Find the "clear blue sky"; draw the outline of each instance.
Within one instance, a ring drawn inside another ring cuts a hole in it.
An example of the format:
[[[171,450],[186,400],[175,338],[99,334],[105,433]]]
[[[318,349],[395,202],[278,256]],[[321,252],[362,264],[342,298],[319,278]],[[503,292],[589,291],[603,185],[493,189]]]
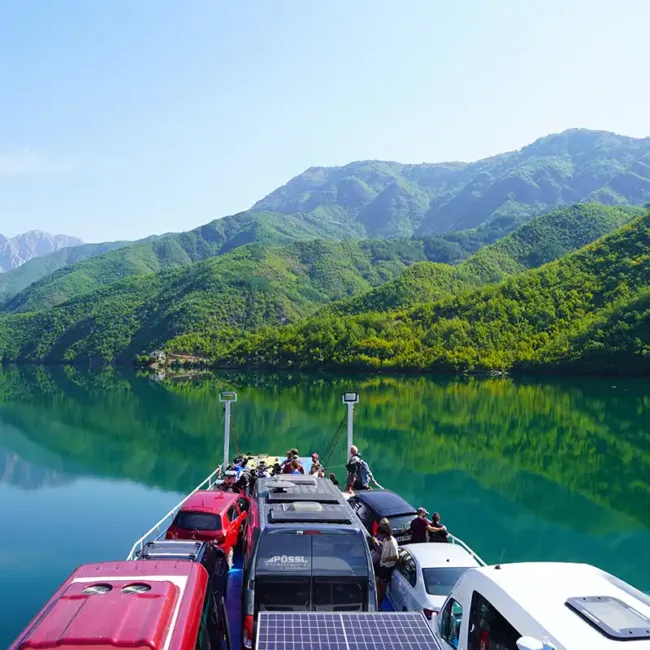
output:
[[[472,160],[520,147],[541,136],[573,127],[604,129],[641,138],[650,135],[650,86],[648,82],[650,5],[648,0],[312,0],[97,0],[0,0],[0,231],[8,236],[33,228],[76,235],[88,241],[137,238],[153,233],[184,230],[245,208],[311,165],[339,165],[358,159],[392,159],[406,162]]]

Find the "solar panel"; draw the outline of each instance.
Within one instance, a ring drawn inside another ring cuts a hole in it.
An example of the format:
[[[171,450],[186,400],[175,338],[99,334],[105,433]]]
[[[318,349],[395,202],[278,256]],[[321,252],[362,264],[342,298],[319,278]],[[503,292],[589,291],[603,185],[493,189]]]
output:
[[[333,613],[260,612],[258,621],[257,650],[432,650],[438,647],[431,630],[423,615],[419,612]]]

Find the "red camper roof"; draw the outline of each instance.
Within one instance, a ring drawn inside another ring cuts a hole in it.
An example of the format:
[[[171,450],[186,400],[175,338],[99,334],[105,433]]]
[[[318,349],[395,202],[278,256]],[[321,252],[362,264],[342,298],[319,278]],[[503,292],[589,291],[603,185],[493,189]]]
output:
[[[150,650],[194,650],[207,583],[207,572],[201,564],[182,561],[140,561],[91,564],[80,567],[69,577],[11,646],[9,650],[111,650],[115,648]]]

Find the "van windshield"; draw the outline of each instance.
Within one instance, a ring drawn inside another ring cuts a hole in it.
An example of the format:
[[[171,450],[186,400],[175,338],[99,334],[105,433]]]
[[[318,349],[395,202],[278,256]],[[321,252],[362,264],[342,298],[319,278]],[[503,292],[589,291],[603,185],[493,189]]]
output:
[[[268,532],[261,536],[257,554],[255,599],[257,611],[363,611],[367,606],[368,594],[368,552],[364,536],[354,533],[329,531],[312,534],[300,534],[296,531]]]
[[[186,530],[211,531],[221,530],[221,519],[219,515],[203,512],[179,511],[174,520],[173,525]]]
[[[367,552],[363,537],[355,533],[339,533],[299,534],[295,532],[289,533],[265,533],[261,538],[257,555],[256,574],[266,574],[336,576],[347,577],[368,576]]]

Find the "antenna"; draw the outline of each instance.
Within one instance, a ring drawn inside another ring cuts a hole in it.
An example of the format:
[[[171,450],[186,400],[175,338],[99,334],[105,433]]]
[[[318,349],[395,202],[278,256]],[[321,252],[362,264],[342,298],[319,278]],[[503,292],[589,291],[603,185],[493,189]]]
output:
[[[503,567],[501,567],[501,563],[505,554],[505,549],[506,551],[505,547],[502,551],[499,561],[495,567],[495,570],[499,570]]]

